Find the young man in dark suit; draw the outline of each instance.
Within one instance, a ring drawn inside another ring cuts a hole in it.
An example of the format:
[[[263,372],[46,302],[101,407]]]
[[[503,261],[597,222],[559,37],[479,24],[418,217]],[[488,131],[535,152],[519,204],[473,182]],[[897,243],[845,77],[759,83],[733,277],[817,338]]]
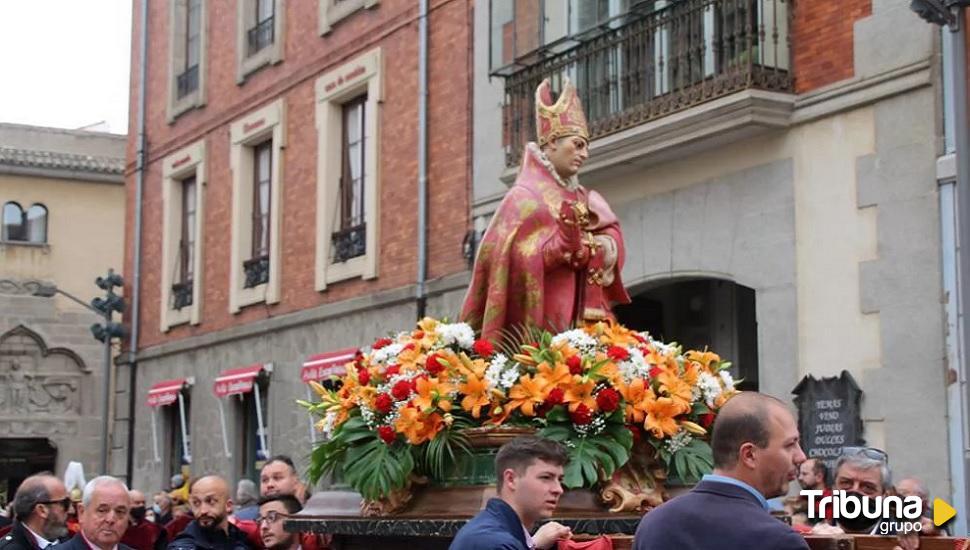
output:
[[[67,541],[54,546],[51,550],[133,550],[120,542],[129,524],[130,504],[129,490],[123,482],[111,476],[99,476],[88,482],[83,491],[81,504],[78,505],[78,519],[80,530],[74,537]]]
[[[795,420],[784,403],[773,397],[753,392],[743,392],[731,398],[722,408],[713,427],[712,439],[714,474],[705,476],[692,491],[668,502],[647,513],[639,524],[634,541],[634,550],[663,550],[681,548],[696,550],[809,550],[803,537],[768,512],[767,499],[787,494],[789,483],[796,478],[799,464],[807,459],[799,446],[799,434]]]
[[[568,459],[565,451],[557,442],[533,436],[521,436],[503,445],[496,456],[496,468],[498,497],[489,500],[485,509],[469,521],[458,533],[448,550],[526,550],[552,548],[558,540],[571,538],[571,529],[556,522],[548,522],[533,534],[529,534],[537,520],[551,517],[563,492],[562,484],[563,468]]]

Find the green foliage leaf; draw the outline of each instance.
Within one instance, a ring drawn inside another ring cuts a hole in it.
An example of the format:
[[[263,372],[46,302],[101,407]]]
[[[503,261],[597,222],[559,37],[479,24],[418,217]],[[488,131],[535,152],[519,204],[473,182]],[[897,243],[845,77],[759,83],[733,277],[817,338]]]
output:
[[[660,449],[660,456],[667,463],[669,472],[687,483],[693,483],[699,481],[703,475],[708,474],[713,470],[713,457],[711,447],[707,442],[695,438],[686,446],[680,449],[671,456],[665,449]]]
[[[366,499],[377,499],[405,486],[410,474],[414,468],[414,461],[409,445],[400,443],[388,446],[375,434],[372,439],[362,444],[348,447],[345,458],[345,464],[352,464],[353,468],[344,468],[344,479]]]
[[[432,478],[445,479],[449,470],[455,462],[458,454],[463,453],[468,455],[472,453],[467,437],[462,431],[475,425],[470,419],[460,416],[455,416],[451,426],[443,430],[433,439],[420,447],[417,452],[419,460],[418,466],[420,470],[429,474]]]

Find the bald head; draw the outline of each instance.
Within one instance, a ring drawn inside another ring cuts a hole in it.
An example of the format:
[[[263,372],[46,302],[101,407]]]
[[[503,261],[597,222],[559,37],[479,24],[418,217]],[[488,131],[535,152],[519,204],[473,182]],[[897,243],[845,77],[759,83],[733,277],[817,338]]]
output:
[[[771,396],[754,392],[742,392],[734,396],[720,409],[713,428],[712,445],[714,464],[716,468],[731,468],[737,463],[739,448],[748,441],[761,449],[768,446],[770,435],[770,423],[772,418],[779,414],[791,416],[784,404],[779,400]]]
[[[232,502],[229,491],[229,486],[226,480],[218,476],[213,475],[200,478],[191,485],[189,502],[196,520],[201,527],[205,529],[228,531],[228,516],[232,511]]]
[[[903,497],[910,496],[917,496],[925,502],[928,501],[929,494],[924,484],[919,480],[915,478],[906,478],[899,481],[895,486],[898,493]]]
[[[144,493],[138,490],[129,490],[129,495],[132,508],[133,507],[145,507],[145,497]]]

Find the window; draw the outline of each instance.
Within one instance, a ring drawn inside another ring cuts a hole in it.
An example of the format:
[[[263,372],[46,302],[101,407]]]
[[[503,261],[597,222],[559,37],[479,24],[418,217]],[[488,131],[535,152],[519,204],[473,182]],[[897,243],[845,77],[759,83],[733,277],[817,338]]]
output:
[[[238,409],[242,418],[240,425],[242,432],[238,442],[237,452],[241,458],[239,462],[240,469],[239,474],[241,478],[247,478],[255,481],[259,480],[259,473],[266,460],[269,456],[268,447],[269,434],[265,424],[266,420],[264,414],[266,410],[268,385],[263,379],[255,383],[253,392],[239,395]]]
[[[177,267],[179,272],[175,283],[172,288],[173,298],[173,309],[179,310],[192,304],[193,295],[194,256],[196,224],[196,177],[193,175],[180,182],[181,188],[181,217]]]
[[[185,323],[197,324],[201,323],[202,278],[201,261],[203,250],[203,236],[205,172],[205,141],[200,140],[164,158],[162,172],[162,246],[160,330],[164,332],[177,325]]]
[[[283,0],[238,0],[236,4],[237,8],[237,83],[242,84],[250,74],[267,65],[280,62],[283,58],[284,25],[285,17]]]
[[[316,82],[316,124],[318,132],[317,160],[317,242],[315,288],[324,291],[328,284],[352,278],[372,279],[377,276],[379,228],[379,149],[380,108],[382,87],[382,52],[378,47],[322,75]]]
[[[245,306],[262,302],[270,304],[278,302],[280,293],[279,265],[282,182],[282,154],[284,146],[284,100],[278,99],[272,103],[237,120],[231,124],[230,166],[232,174],[232,235],[230,255],[231,262],[229,308],[233,314]]]
[[[246,274],[245,288],[251,288],[268,282],[270,237],[270,216],[272,157],[272,139],[253,147],[253,176],[252,223],[251,250],[250,259],[246,261],[244,267]]]
[[[378,6],[379,0],[320,0],[319,5],[319,31],[321,35],[327,34],[331,31],[334,24],[343,19],[362,9],[370,9]]]
[[[5,203],[2,214],[2,241],[43,244],[47,242],[47,208],[40,204],[35,204],[25,211],[21,207],[19,203],[13,201]]]
[[[365,254],[366,240],[364,214],[365,123],[366,94],[343,105],[342,144],[342,166],[338,198],[339,217],[339,229],[333,233],[333,262],[343,262]]]
[[[255,25],[247,31],[247,35],[248,55],[251,56],[270,45],[274,42],[273,24],[274,16],[274,4],[273,0],[255,0],[254,6],[255,12]]]
[[[206,0],[174,0],[169,3],[170,31],[170,58],[169,63],[171,78],[168,105],[168,120],[173,123],[177,116],[191,109],[204,105],[205,57],[205,35],[203,31],[206,26]]]
[[[182,473],[183,467],[191,464],[190,438],[189,428],[190,402],[186,391],[181,391],[177,402],[165,408],[165,432],[167,436],[165,456],[165,470],[169,476]]]

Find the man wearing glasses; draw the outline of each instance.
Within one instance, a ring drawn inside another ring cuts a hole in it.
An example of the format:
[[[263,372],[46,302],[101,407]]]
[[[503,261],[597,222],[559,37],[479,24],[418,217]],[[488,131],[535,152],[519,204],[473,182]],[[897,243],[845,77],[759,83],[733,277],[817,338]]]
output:
[[[268,550],[301,550],[300,540],[301,538],[299,533],[286,532],[284,528],[284,519],[300,511],[302,507],[297,499],[291,495],[277,495],[262,498],[259,502],[259,515],[256,519],[259,529],[260,536],[263,546]]]
[[[71,504],[66,488],[61,480],[51,474],[40,474],[26,478],[19,487],[13,501],[13,514],[15,522],[10,532],[0,539],[0,550],[43,550],[68,534],[67,523],[68,510]]]
[[[99,476],[88,482],[83,489],[81,504],[77,507],[80,532],[71,539],[55,546],[52,550],[132,550],[128,546],[119,543],[129,524],[130,502],[128,488],[122,481],[110,476]]]

